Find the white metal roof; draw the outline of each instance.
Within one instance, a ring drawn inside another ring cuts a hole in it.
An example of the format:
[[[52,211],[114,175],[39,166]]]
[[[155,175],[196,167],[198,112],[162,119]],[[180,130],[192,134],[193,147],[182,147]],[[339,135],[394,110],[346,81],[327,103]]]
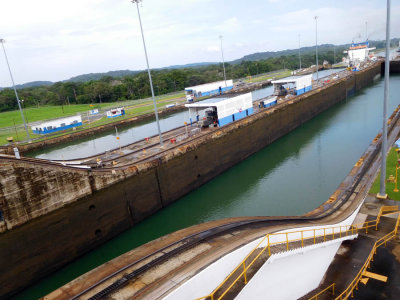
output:
[[[311,76],[309,75],[305,75],[303,76],[292,76],[277,80],[272,81],[271,83],[294,83],[298,81],[300,79],[301,79]]]
[[[185,107],[192,108],[209,107],[218,105],[216,104],[225,100],[230,99],[225,97],[226,98],[210,98],[206,100],[201,101],[194,103],[189,104],[185,104]]]
[[[222,118],[242,111],[252,107],[252,94],[250,93],[245,94],[230,98],[213,98],[202,101],[196,103],[188,104],[184,106],[189,108],[189,113],[190,113],[198,108],[203,108],[216,107],[218,115],[218,118]]]
[[[54,127],[59,127],[61,124],[66,123],[64,124],[68,125],[72,124],[75,121],[82,122],[81,116],[79,115],[75,115],[77,116],[72,116],[58,119],[46,122],[44,122],[40,124],[32,126],[32,128],[42,128],[51,126]]]

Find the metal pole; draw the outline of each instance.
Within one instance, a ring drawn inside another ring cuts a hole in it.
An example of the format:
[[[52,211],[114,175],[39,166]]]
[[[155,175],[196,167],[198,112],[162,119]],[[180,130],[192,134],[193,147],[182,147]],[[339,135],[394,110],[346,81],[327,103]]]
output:
[[[24,125],[28,140],[30,141],[29,131],[28,130],[25,120],[23,112],[21,106],[17,91],[15,85],[11,70],[8,60],[8,59],[4,45],[5,40],[4,39],[0,39],[0,42],[2,45],[3,50],[7,64],[10,75],[12,81],[13,87],[16,97],[19,108]]]
[[[317,74],[317,83],[319,79],[318,68],[318,49],[317,34],[317,22],[318,16],[313,17],[315,18],[316,26],[316,66],[317,72],[316,70]]]
[[[298,50],[299,54],[299,70],[301,70],[301,60],[300,45],[300,34],[298,35],[299,41],[299,52]]]
[[[160,145],[163,146],[163,141],[159,122],[158,113],[155,97],[154,92],[151,75],[149,65],[146,46],[144,37],[142,24],[140,14],[138,3],[143,0],[131,0],[132,3],[136,3],[140,26],[142,36],[143,44],[146,60],[149,79],[152,96],[153,103],[154,107],[157,125],[158,132],[160,141]]]
[[[390,7],[391,1],[387,0],[387,11],[386,36],[385,67],[384,90],[383,120],[382,141],[382,150],[381,169],[380,186],[380,190],[378,196],[380,198],[386,198],[385,186],[386,172],[386,165],[387,143],[387,110],[389,91],[389,77],[390,59],[389,55],[390,45]]]
[[[333,64],[335,64],[335,44],[333,49],[334,51],[333,50],[334,55],[333,60]]]
[[[225,87],[227,87],[226,76],[225,67],[224,58],[223,49],[222,42],[223,36],[221,35],[219,36],[221,43],[221,50],[223,65],[224,79],[225,83]]]
[[[367,31],[368,27],[368,22],[364,23],[366,24],[366,42],[368,39],[368,29]]]

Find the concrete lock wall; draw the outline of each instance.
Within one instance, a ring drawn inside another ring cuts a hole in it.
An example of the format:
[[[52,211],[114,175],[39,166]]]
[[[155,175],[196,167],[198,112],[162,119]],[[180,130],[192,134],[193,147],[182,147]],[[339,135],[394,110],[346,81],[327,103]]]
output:
[[[327,242],[285,252],[274,254],[265,262],[261,268],[234,299],[264,299],[263,295],[268,295],[268,299],[296,299],[306,294],[317,287],[337,250],[341,243],[341,238],[327,243]],[[265,241],[258,245],[263,239],[263,237],[251,242],[229,253],[208,266],[164,297],[163,300],[171,300],[176,299],[185,300],[201,298],[212,293],[223,281],[243,260],[255,247],[262,248],[268,246],[268,240]],[[347,218],[340,222],[324,226],[317,226],[297,227],[294,229],[289,229],[275,232],[276,234],[297,231],[316,230],[316,234],[323,234],[323,228],[331,228],[339,233],[338,226],[350,226],[353,222],[360,209],[362,204],[360,204],[356,210]],[[275,235],[271,237],[270,242],[274,243],[287,241],[284,236]],[[292,275],[301,273],[306,271],[305,277],[302,273],[302,280],[293,281]],[[300,239],[301,235],[299,231],[298,236],[291,234],[290,239]],[[304,253],[311,254],[311,258],[318,257],[318,260],[311,260],[310,257],[305,257]],[[330,250],[325,251],[328,244],[334,244]],[[354,239],[355,235],[347,237],[347,239]],[[270,273],[266,278],[264,275],[265,271]],[[294,269],[298,272],[287,272]],[[310,272],[311,267],[315,272]],[[314,234],[310,231],[310,237]],[[288,288],[282,288],[282,284]],[[271,277],[271,273],[276,275]]]
[[[221,128],[209,135],[175,148],[159,159],[113,171],[79,170],[66,167],[6,159],[0,160],[0,208],[5,216],[6,224],[0,225],[0,230],[4,231],[0,236],[0,257],[8,257],[0,261],[0,269],[8,271],[0,273],[0,295],[10,294],[32,283],[120,233],[215,177],[224,171],[348,96],[355,91],[369,85],[375,76],[381,72],[381,68],[378,64],[368,69],[352,74],[349,78],[339,80],[329,86],[315,90],[294,99]]]

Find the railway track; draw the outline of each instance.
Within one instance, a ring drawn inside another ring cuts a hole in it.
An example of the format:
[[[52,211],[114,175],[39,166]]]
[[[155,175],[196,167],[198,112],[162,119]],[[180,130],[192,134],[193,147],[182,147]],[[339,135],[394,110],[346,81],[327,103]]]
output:
[[[307,223],[314,223],[332,215],[340,209],[347,203],[354,193],[358,194],[357,189],[360,189],[360,184],[363,178],[367,175],[369,183],[373,178],[378,164],[377,159],[379,156],[381,148],[381,137],[378,135],[363,157],[361,165],[357,166],[359,168],[356,173],[352,175],[352,180],[346,180],[347,186],[343,187],[342,192],[335,202],[330,203],[328,202],[323,205],[323,211],[308,216],[304,216],[279,218],[268,217],[234,222],[218,226],[193,234],[189,235],[151,253],[127,265],[115,272],[109,275],[72,297],[71,299],[79,299],[88,294],[105,282],[115,278],[117,279],[105,288],[91,296],[87,299],[93,300],[100,299],[123,287],[131,281],[152,268],[185,251],[207,240],[221,235],[240,230],[278,225],[303,225]],[[393,144],[400,132],[400,113],[399,108],[393,114],[390,119],[389,130],[389,144]],[[125,270],[144,264],[133,271],[126,274],[122,275]],[[150,262],[143,264],[143,262],[150,259]],[[370,170],[373,165],[373,171]]]

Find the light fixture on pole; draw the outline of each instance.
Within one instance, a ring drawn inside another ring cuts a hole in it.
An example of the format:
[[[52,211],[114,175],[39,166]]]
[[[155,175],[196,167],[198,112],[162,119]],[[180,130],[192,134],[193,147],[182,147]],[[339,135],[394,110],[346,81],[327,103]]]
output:
[[[316,29],[316,67],[317,71],[316,69],[317,75],[317,83],[319,79],[318,68],[318,48],[317,33],[317,24],[318,16],[315,16],[314,19],[315,19]]]
[[[224,60],[223,47],[222,43],[223,37],[222,35],[219,36],[221,43],[221,51],[222,57],[223,67],[224,79],[225,83],[225,87],[227,87],[226,77],[225,66]]]
[[[299,45],[299,51],[298,49],[299,55],[299,70],[301,70],[301,60],[300,45],[300,34],[298,35]]]
[[[389,91],[389,77],[390,59],[389,55],[390,45],[390,7],[391,1],[387,0],[387,9],[386,32],[385,66],[384,91],[383,117],[382,143],[381,164],[380,189],[377,198],[382,199],[387,199],[386,188],[386,181],[385,183],[386,175],[386,165],[387,143],[387,111]]]
[[[21,106],[20,99],[19,99],[17,91],[15,85],[11,70],[8,60],[8,59],[4,45],[5,41],[4,39],[0,39],[0,42],[2,45],[3,50],[7,64],[14,90],[16,98],[21,115],[24,125],[25,130],[27,135],[28,140],[30,141],[30,137],[27,125],[25,121],[25,120]]]
[[[144,49],[146,60],[149,79],[152,96],[152,97],[154,108],[156,119],[157,127],[160,141],[160,145],[163,146],[163,142],[159,121],[158,112],[155,98],[152,80],[149,64],[147,52],[144,36],[143,30],[140,13],[139,9],[139,5],[138,4],[143,0],[131,0],[132,3],[136,3],[139,20]]]

